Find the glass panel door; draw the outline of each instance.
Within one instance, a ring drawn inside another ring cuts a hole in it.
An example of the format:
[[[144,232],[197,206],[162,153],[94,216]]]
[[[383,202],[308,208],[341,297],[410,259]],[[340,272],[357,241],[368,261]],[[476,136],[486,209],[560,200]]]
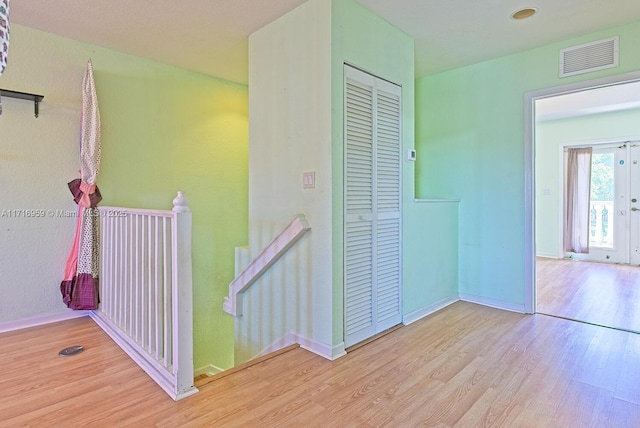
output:
[[[626,146],[619,147],[594,148],[592,155],[590,202],[590,242],[589,254],[582,258],[590,260],[623,263],[628,263],[628,235],[626,209],[627,202],[626,191],[627,173],[626,156]]]
[[[603,152],[594,150],[592,155],[591,170],[590,208],[590,248],[594,248],[613,249],[615,225],[614,204],[615,185],[614,180],[615,172],[613,151],[609,151]]]

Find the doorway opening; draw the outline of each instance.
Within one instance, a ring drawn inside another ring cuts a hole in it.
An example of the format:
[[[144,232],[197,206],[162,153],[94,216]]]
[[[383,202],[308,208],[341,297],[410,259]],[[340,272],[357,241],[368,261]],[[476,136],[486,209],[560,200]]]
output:
[[[526,309],[532,313],[537,312],[627,330],[640,332],[640,287],[639,230],[640,215],[637,202],[640,196],[635,188],[640,187],[637,156],[640,137],[640,72],[539,91],[527,94],[525,151],[527,159],[527,211],[525,218],[530,237],[528,244]],[[593,147],[588,222],[589,251],[587,255],[565,252],[563,241],[564,222],[565,150],[570,147]]]

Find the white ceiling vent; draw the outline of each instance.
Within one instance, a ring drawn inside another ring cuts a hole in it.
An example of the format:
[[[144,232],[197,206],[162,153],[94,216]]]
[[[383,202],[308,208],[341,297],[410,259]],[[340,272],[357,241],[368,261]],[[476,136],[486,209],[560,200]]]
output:
[[[560,52],[560,77],[565,77],[618,66],[618,46],[619,36],[605,39],[563,49]]]

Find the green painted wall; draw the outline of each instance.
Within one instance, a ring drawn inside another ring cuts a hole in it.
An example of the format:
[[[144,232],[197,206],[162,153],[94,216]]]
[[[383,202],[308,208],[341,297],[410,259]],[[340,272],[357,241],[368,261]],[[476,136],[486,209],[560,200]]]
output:
[[[536,141],[535,145],[536,161],[536,251],[538,255],[557,257],[563,257],[560,248],[562,229],[560,218],[563,207],[560,201],[562,193],[562,176],[561,151],[563,145],[582,142],[589,143],[595,143],[605,141],[623,141],[629,138],[640,138],[640,109],[628,110],[540,122],[536,123]]]
[[[459,202],[447,200],[426,200],[413,202],[413,198],[410,202],[405,202],[405,211],[403,215],[403,312],[405,320],[414,321],[458,299],[458,210]]]
[[[526,92],[633,71],[640,69],[640,53],[637,49],[637,42],[640,38],[640,23],[634,23],[562,42],[418,79],[416,83],[416,101],[417,195],[427,198],[460,198],[459,249],[459,291],[464,294],[522,309],[525,297],[524,222],[524,97]],[[620,65],[616,68],[560,79],[558,75],[559,49],[596,40],[614,35],[620,35]]]
[[[103,114],[104,134],[103,170],[100,181],[106,204],[140,207],[164,207],[171,199],[174,190],[185,190],[193,215],[193,261],[194,347],[195,367],[199,369],[209,364],[225,369],[233,366],[233,321],[222,309],[222,302],[234,273],[234,247],[245,244],[247,239],[248,169],[248,104],[246,87],[169,67],[145,62],[124,72],[104,65],[96,71],[101,105],[105,105]]]
[[[332,5],[332,136],[333,200],[333,308],[333,344],[343,341],[344,296],[343,285],[344,270],[343,265],[343,213],[344,209],[343,178],[344,151],[343,146],[343,64],[347,63],[402,86],[402,111],[403,157],[407,149],[414,147],[415,100],[414,55],[414,42],[412,38],[352,0],[333,0]],[[402,237],[403,267],[402,274],[403,310],[405,315],[418,312],[442,299],[457,297],[457,203],[433,204],[415,202],[415,163],[403,159],[403,233]]]
[[[20,192],[0,192],[2,206],[17,208],[48,208],[73,209],[73,203],[65,184],[77,175],[78,131],[82,74],[87,60],[92,58],[103,127],[103,158],[98,183],[104,197],[103,205],[169,209],[176,190],[185,190],[193,213],[194,349],[196,369],[228,368],[233,365],[233,321],[222,310],[222,303],[234,270],[233,247],[247,243],[248,120],[248,96],[247,87],[16,25],[12,29],[10,65],[0,80],[0,87],[45,94],[40,118],[33,119],[32,105],[22,102],[4,102],[5,115],[0,120],[0,168],[12,174],[3,177],[2,189],[16,188]],[[3,275],[2,319],[17,319],[68,311],[60,301],[57,289],[72,236],[73,222],[61,221],[45,224],[34,221],[0,229],[2,266],[17,265],[12,275]],[[36,278],[30,271],[33,262],[11,246],[11,242],[39,248],[45,245],[46,250],[39,250],[37,260],[48,268],[38,267]],[[46,296],[35,304],[27,299],[29,295]],[[24,272],[29,272],[29,281],[23,281]]]
[[[408,36],[357,3],[350,0],[333,0],[332,5],[332,58],[331,62],[332,118],[333,235],[333,343],[339,343],[344,341],[344,141],[344,64],[346,63],[402,86],[402,132],[403,144],[407,147],[413,147],[413,97],[414,65],[413,40]],[[403,176],[403,186],[412,188],[413,180],[412,174],[406,172]],[[407,190],[402,196],[413,198],[413,190]]]
[[[290,341],[292,332],[309,347],[325,356],[336,357],[343,352],[343,114],[343,66],[346,62],[401,85],[403,93],[403,136],[405,149],[414,147],[414,44],[411,38],[352,0],[311,0],[251,35],[249,40],[250,64],[250,230],[249,242],[251,256],[255,256],[297,212],[305,213],[313,229],[244,294],[244,315],[236,319],[236,361],[240,362]],[[445,297],[457,296],[457,207],[455,203],[431,204],[414,202],[414,162],[404,161],[403,166],[404,230],[403,237],[405,313],[418,311]],[[302,189],[301,179],[304,171],[316,171],[316,189]]]

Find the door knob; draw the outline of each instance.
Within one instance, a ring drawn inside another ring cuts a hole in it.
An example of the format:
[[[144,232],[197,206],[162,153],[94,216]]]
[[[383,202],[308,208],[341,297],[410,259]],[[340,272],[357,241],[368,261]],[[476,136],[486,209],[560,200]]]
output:
[[[634,211],[640,211],[640,208],[634,207],[632,207],[631,210]]]

